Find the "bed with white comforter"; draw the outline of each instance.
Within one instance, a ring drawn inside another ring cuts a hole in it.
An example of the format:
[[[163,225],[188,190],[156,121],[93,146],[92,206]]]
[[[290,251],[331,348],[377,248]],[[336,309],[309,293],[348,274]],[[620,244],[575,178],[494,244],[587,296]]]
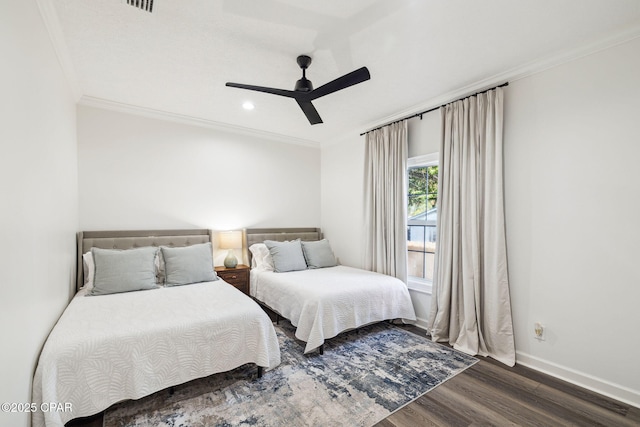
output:
[[[221,280],[217,281],[92,297],[85,297],[86,290],[79,291],[64,312],[44,345],[36,371],[33,386],[33,399],[39,408],[41,402],[71,403],[73,412],[34,412],[33,426],[61,426],[70,419],[99,413],[114,403],[128,399],[137,399],[163,389],[198,378],[233,369],[247,363],[254,363],[262,367],[273,367],[280,363],[280,353],[273,325],[264,311],[253,301],[237,289]]]
[[[251,273],[251,287],[250,292],[252,296],[290,321],[297,328],[295,337],[306,342],[305,353],[312,351],[322,345],[326,339],[332,338],[341,332],[375,322],[391,319],[415,320],[415,314],[407,287],[403,282],[396,278],[377,273],[345,266],[332,267],[279,273],[262,268],[252,268]]]

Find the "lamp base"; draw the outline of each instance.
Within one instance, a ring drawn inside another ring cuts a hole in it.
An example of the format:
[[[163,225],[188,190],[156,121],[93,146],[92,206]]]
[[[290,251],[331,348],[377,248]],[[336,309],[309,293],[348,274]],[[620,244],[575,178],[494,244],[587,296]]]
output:
[[[230,249],[224,261],[224,266],[227,268],[234,268],[237,266],[238,262],[237,258],[235,256],[233,249]]]

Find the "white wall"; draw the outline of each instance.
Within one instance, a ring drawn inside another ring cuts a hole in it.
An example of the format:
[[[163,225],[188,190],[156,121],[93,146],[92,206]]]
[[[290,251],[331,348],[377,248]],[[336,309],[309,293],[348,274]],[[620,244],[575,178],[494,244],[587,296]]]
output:
[[[312,227],[320,225],[320,148],[264,140],[253,137],[85,106],[78,106],[78,155],[79,159],[80,225],[82,230],[123,229],[208,228],[215,230],[240,229],[246,227]]]
[[[441,118],[439,109],[423,115],[422,119],[417,118],[408,121],[408,154],[409,158],[421,156],[438,152],[440,143],[441,135],[440,131],[441,123]]]
[[[640,341],[637,328],[640,324],[640,271],[637,266],[640,255],[640,176],[638,172],[640,151],[640,39],[629,42],[512,83],[505,91],[505,195],[509,265],[516,343],[519,361],[622,397],[640,406],[640,370],[636,367],[640,354]],[[539,342],[533,338],[533,325],[538,320],[546,326],[547,340]]]
[[[333,250],[341,264],[358,268],[362,268],[364,264],[363,242],[365,229],[363,221],[364,187],[364,137],[352,134],[322,148],[321,174],[322,226],[324,237],[330,241]]]
[[[0,129],[0,190],[2,205],[0,212],[0,270],[3,274],[0,290],[0,325],[3,345],[0,354],[0,402],[31,402],[31,384],[38,356],[45,339],[72,295],[75,260],[75,232],[78,225],[75,102],[59,65],[35,1],[3,2],[0,17],[0,115],[2,122]],[[0,426],[29,426],[29,414],[0,412]]]
[[[640,371],[635,367],[640,351],[637,328],[640,323],[640,271],[637,266],[640,255],[640,229],[637,220],[640,209],[640,177],[637,166],[640,156],[640,39],[562,65],[512,83],[505,91],[505,194],[510,281],[518,363],[524,364],[640,406]],[[363,139],[354,136],[346,143],[322,147],[322,225],[334,246],[362,254],[363,235],[354,227],[345,226],[342,222],[362,223],[362,197],[354,194],[362,188]],[[411,294],[420,317],[428,317],[427,295]],[[547,340],[540,343],[533,338],[533,324],[537,320],[546,326]],[[437,146],[410,147],[411,157],[437,150]],[[429,121],[414,130],[430,135]],[[431,124],[438,123],[438,113],[430,113]]]

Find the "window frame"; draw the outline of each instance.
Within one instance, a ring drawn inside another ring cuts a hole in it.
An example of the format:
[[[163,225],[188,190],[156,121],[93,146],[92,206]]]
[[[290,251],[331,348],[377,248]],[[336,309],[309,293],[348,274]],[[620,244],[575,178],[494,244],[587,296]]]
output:
[[[439,152],[412,157],[407,160],[407,167],[406,171],[407,177],[406,181],[407,183],[406,193],[408,196],[409,189],[408,187],[409,183],[408,176],[410,168],[435,166],[439,165]],[[426,278],[423,278],[407,275],[408,288],[411,290],[424,293],[431,295],[432,291],[432,281]],[[407,217],[407,226],[412,225]],[[412,224],[415,225],[423,225],[422,221],[420,224]]]

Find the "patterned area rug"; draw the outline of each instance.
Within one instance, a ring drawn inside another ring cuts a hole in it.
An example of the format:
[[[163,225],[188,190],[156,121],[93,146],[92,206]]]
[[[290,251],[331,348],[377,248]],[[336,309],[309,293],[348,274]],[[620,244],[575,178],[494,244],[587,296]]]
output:
[[[294,338],[294,327],[284,320],[276,329],[280,344],[282,363],[277,367],[264,373],[262,379],[256,379],[255,365],[246,365],[235,370],[192,381],[176,387],[173,395],[162,391],[136,401],[123,402],[107,410],[104,417],[104,427],[127,426],[274,426],[372,426],[403,406],[477,362],[475,358],[432,342],[428,339],[387,323],[379,323],[342,334],[326,342],[324,356],[317,353],[303,355],[304,343]]]

